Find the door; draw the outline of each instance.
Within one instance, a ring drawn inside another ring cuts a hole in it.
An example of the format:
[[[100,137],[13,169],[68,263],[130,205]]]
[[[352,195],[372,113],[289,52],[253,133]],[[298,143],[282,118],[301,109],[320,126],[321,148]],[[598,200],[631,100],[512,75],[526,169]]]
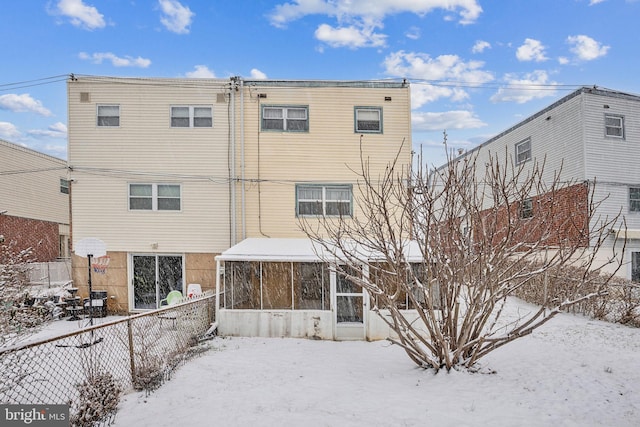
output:
[[[179,255],[132,255],[132,267],[133,309],[154,309],[159,307],[161,300],[165,298],[168,293],[173,290],[183,291],[183,257]]]
[[[335,288],[335,325],[336,331],[335,336],[336,340],[361,340],[365,339],[365,330],[366,314],[365,299],[362,287],[354,283],[342,274],[334,272]],[[353,271],[351,275],[356,275]]]

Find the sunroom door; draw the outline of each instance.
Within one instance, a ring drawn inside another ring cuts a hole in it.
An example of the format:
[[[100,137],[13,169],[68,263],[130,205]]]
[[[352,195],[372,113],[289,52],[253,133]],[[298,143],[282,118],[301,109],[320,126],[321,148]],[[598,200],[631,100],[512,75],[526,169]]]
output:
[[[365,339],[365,329],[366,315],[365,298],[362,288],[348,279],[345,275],[338,273],[334,273],[335,287],[335,336],[336,340],[361,340]]]
[[[154,309],[159,307],[161,301],[172,290],[178,290],[183,291],[182,281],[183,273],[183,258],[179,255],[132,255],[132,267],[133,309]]]

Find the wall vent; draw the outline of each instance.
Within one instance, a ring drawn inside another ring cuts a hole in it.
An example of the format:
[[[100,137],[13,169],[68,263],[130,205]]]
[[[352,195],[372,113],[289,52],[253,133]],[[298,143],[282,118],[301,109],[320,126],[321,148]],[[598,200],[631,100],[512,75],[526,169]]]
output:
[[[216,97],[216,102],[219,103],[226,103],[226,94],[222,93],[218,93]]]
[[[90,101],[90,93],[88,92],[80,92],[80,102],[85,103],[91,102]]]

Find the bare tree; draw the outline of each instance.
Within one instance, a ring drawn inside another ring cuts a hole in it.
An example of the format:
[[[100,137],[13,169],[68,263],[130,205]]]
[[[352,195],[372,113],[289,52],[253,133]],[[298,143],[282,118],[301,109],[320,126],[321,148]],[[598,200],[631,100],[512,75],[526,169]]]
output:
[[[593,185],[561,182],[560,171],[544,174],[544,163],[529,162],[527,167],[514,165],[509,156],[491,156],[481,165],[475,152],[456,159],[449,158],[446,166],[427,175],[420,170],[413,172],[396,160],[379,176],[373,176],[368,159],[362,159],[354,199],[354,216],[324,217],[315,222],[303,221],[301,225],[309,237],[321,245],[331,256],[325,258],[338,272],[366,290],[370,297],[371,309],[379,314],[393,331],[390,341],[402,347],[417,365],[436,370],[459,367],[472,368],[478,360],[492,351],[531,332],[571,305],[600,295],[612,274],[620,268],[622,257],[615,250],[617,243],[609,230],[618,223],[618,218],[595,218],[598,204],[593,201]],[[579,284],[561,301],[505,323],[501,317],[507,297],[515,295],[517,290],[534,280],[545,282],[548,272],[554,272],[554,277],[566,269]],[[615,252],[606,262],[598,262],[596,255],[608,238]],[[411,244],[419,248],[421,263],[408,263],[407,250]],[[591,282],[596,275],[600,278],[596,288]]]

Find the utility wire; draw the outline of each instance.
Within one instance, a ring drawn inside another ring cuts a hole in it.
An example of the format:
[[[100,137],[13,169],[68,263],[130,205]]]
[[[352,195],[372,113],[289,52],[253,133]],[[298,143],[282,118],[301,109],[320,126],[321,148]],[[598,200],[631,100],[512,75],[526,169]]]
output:
[[[29,80],[11,83],[4,84],[0,84],[0,91],[10,91],[23,88],[44,85],[56,83],[67,80],[70,75],[58,75],[37,79]]]

